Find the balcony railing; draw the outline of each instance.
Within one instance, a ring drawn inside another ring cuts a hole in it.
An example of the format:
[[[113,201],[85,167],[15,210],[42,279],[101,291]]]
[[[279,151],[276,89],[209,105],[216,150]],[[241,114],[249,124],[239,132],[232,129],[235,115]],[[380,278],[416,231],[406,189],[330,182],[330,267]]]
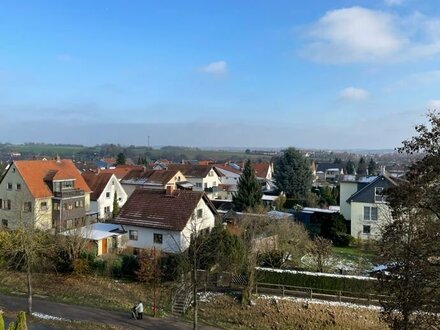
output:
[[[61,190],[63,191],[56,191],[53,193],[55,198],[65,198],[82,196],[84,195],[84,191],[85,190],[73,188],[75,189]]]

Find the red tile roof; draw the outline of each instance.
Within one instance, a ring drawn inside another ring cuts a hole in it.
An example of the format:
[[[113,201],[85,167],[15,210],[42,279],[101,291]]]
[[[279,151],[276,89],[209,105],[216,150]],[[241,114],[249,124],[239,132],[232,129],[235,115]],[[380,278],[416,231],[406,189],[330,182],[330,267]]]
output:
[[[270,163],[252,163],[252,166],[255,172],[257,177],[263,178],[267,178],[268,173],[270,168]]]
[[[15,160],[13,163],[22,177],[34,198],[40,198],[51,197],[53,194],[51,188],[48,184],[48,181],[56,180],[71,179],[75,180],[75,188],[83,189],[86,192],[90,192],[91,190],[82,177],[79,171],[71,160],[60,160],[59,162],[55,160]]]
[[[182,231],[187,224],[195,210],[200,200],[203,199],[215,216],[217,212],[214,206],[204,192],[199,192],[183,190],[177,190],[173,191],[172,195],[167,195],[166,191],[162,190],[158,190],[136,189],[121,209],[119,216],[113,222],[119,224],[178,231]]]
[[[181,172],[177,170],[145,170],[147,171],[141,170],[133,170],[123,177],[123,180],[128,180],[147,179],[154,182],[160,183],[165,186],[175,176]],[[184,181],[183,175],[182,173],[181,181]]]
[[[106,186],[113,175],[112,173],[101,173],[85,172],[81,174],[84,179],[92,191],[90,198],[91,200],[96,201],[101,195]]]
[[[118,165],[118,166],[112,169],[106,169],[99,171],[102,173],[110,173],[115,174],[115,175],[119,181],[120,180],[129,173],[134,170],[138,171],[144,169],[144,167],[140,165]]]
[[[213,165],[202,165],[180,164],[169,164],[168,166],[168,170],[180,170],[184,176],[189,177],[202,178],[206,177],[213,168]],[[224,175],[218,172],[220,171],[216,171],[214,167],[214,170],[217,174],[218,176],[222,176]]]

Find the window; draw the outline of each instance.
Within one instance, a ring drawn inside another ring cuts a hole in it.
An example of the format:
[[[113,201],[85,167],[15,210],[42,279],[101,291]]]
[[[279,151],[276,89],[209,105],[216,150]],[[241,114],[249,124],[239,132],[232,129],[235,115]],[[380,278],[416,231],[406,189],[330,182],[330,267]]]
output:
[[[11,210],[11,200],[7,200],[5,201],[6,203],[5,208],[9,210]]]
[[[158,234],[154,233],[153,236],[154,243],[161,244],[162,244],[163,240],[163,236],[162,234]]]
[[[67,220],[66,225],[67,229],[71,229],[73,226],[73,220]]]
[[[48,209],[47,202],[41,202],[40,205],[40,209],[43,210],[47,210]]]
[[[373,207],[365,206],[364,209],[364,215],[363,219],[369,221],[369,220],[376,221],[378,218],[378,209],[377,207]]]
[[[106,206],[105,208],[104,206],[104,212],[105,214],[109,214],[110,212],[110,206]]]
[[[113,179],[112,181],[112,185],[113,187],[115,183]]]
[[[25,202],[23,206],[23,211],[26,212],[31,212],[32,210],[32,202]]]
[[[13,174],[14,173],[15,173],[16,170],[14,166],[12,169]]]
[[[53,206],[53,210],[57,211],[60,210],[60,204],[58,203],[54,203]]]
[[[64,209],[67,210],[72,210],[73,208],[73,204],[66,204],[68,203],[64,204]]]
[[[371,232],[371,226],[367,225],[364,225],[363,228],[363,234],[370,234]]]
[[[209,172],[209,176],[213,176],[214,174],[212,170]]]
[[[129,238],[130,240],[134,240],[137,241],[138,239],[138,231],[136,230],[129,230]]]
[[[4,228],[8,228],[8,220],[6,219],[2,219],[2,227]]]
[[[21,190],[21,185],[22,184],[18,183],[16,185],[16,190]]]
[[[3,199],[0,199],[0,209],[3,209],[4,208],[3,203]]]
[[[75,201],[75,208],[78,208],[80,204],[80,202],[79,201]]]
[[[385,196],[383,195],[384,189],[383,187],[375,187],[375,202],[381,202],[385,201]]]
[[[106,198],[110,198],[110,192],[106,192]]]
[[[202,218],[203,216],[203,209],[198,209],[197,212],[197,218]]]
[[[196,187],[201,188],[202,187],[202,183],[198,182],[196,183]]]
[[[7,188],[8,190],[12,190],[12,183],[7,183]]]

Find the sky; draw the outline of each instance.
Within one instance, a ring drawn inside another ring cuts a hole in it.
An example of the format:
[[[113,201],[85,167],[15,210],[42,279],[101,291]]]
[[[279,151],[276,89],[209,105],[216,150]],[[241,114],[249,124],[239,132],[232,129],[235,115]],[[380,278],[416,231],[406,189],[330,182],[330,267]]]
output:
[[[249,147],[254,148],[294,146],[300,148],[337,149],[393,149],[415,134],[414,125],[426,122],[426,113],[440,108],[440,2],[436,0],[379,0],[375,1],[323,0],[298,1],[286,0],[156,0],[68,0],[0,0],[0,142],[22,143],[27,142],[68,143],[91,145],[103,143],[146,145],[149,137],[152,146],[171,145],[206,147]]]

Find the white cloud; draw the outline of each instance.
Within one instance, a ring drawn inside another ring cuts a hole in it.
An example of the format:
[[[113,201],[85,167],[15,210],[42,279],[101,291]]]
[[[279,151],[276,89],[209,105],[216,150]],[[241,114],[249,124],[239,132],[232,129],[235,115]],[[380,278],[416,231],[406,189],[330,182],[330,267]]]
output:
[[[436,100],[431,100],[427,103],[426,108],[429,110],[435,110],[440,111],[440,99],[434,99]]]
[[[440,53],[440,19],[432,18],[416,13],[408,17],[397,16],[381,11],[358,7],[352,7],[329,11],[307,30],[306,37],[309,39],[302,52],[305,57],[314,61],[332,63],[380,62],[391,62],[412,60],[432,56]]]
[[[389,6],[395,6],[402,5],[404,2],[404,0],[384,0],[385,4]]]
[[[224,61],[218,61],[207,64],[199,69],[199,72],[217,77],[223,77],[227,75],[228,73],[227,63]]]
[[[341,100],[350,101],[363,101],[367,100],[370,96],[370,94],[367,90],[359,88],[351,87],[349,87],[344,89],[339,93],[339,97]]]

